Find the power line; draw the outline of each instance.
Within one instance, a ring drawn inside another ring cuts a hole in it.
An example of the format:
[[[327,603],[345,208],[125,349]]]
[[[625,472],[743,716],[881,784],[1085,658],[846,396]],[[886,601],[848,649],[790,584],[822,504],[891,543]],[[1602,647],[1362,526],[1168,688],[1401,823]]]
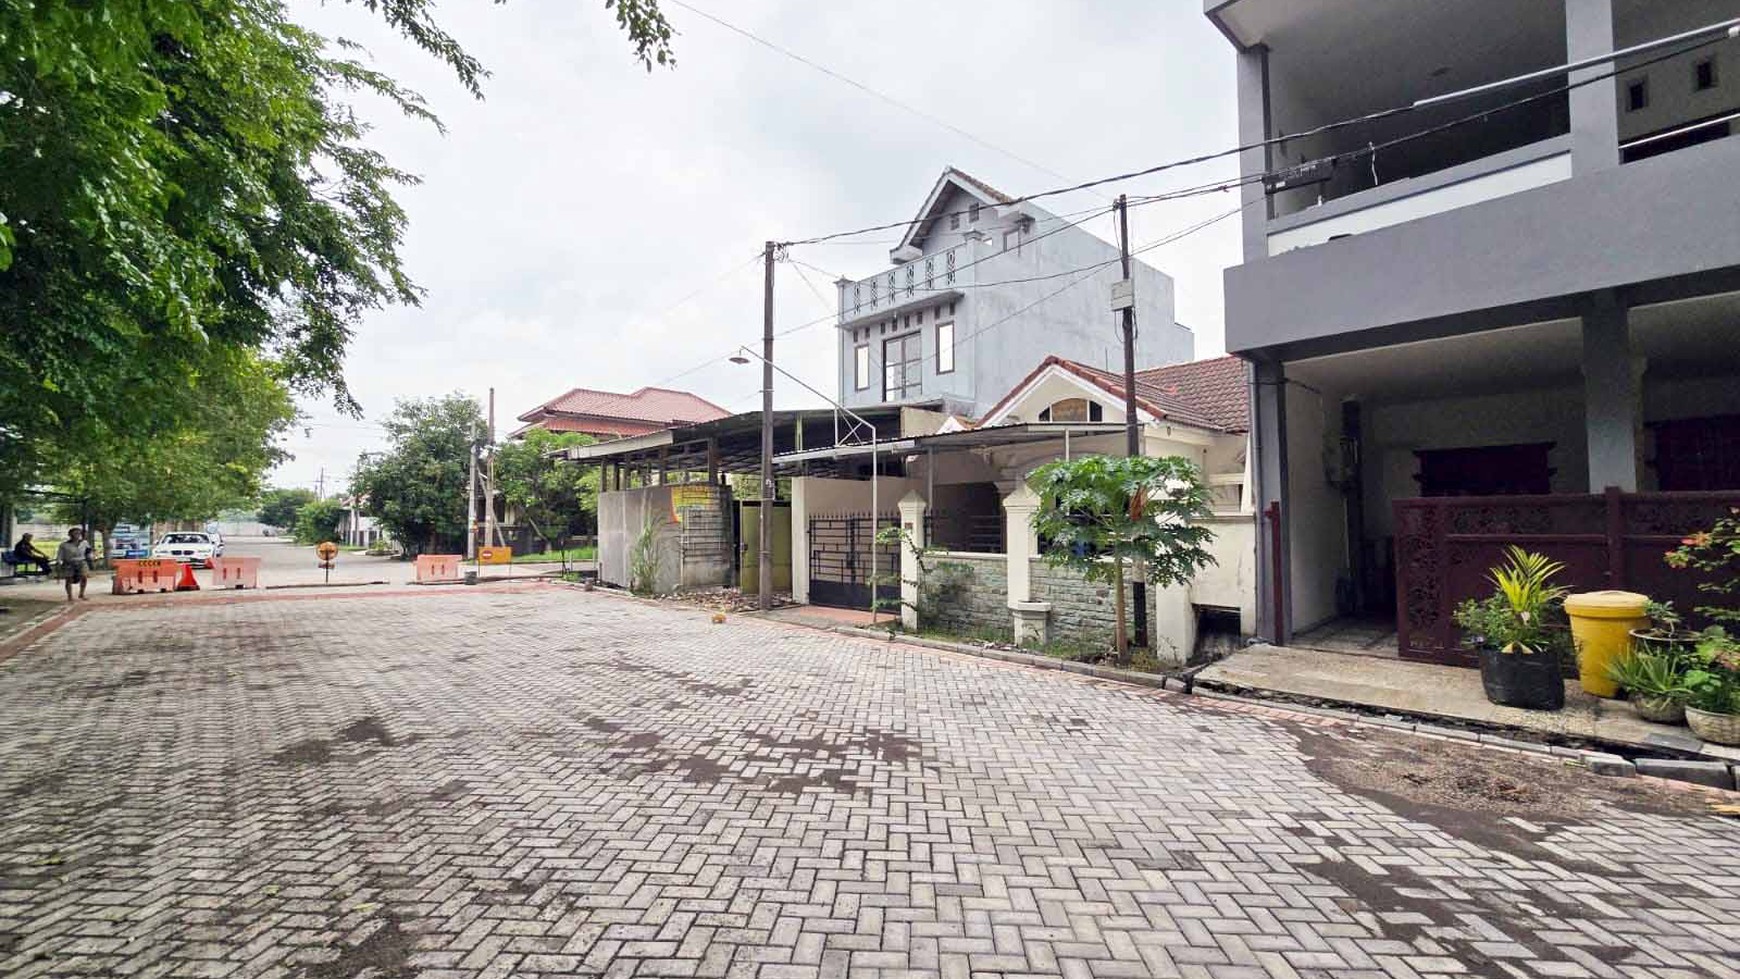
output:
[[[1528,81],[1573,71],[1572,64],[1493,82],[1474,88],[1331,122],[1297,133],[1275,136],[1221,150],[1009,199],[1000,203],[1005,206],[1116,183],[1207,162],[1249,151],[1306,139],[1353,126],[1365,125],[1408,113],[1432,108]],[[1380,149],[1561,94],[1722,42],[1727,36],[1720,34],[1644,61],[1618,68],[1616,60],[1631,53],[1710,32],[1740,29],[1740,17],[1733,20],[1610,53],[1602,58],[1573,63],[1579,65],[1614,61],[1615,67],[1604,73],[1573,81],[1551,90],[1482,110],[1447,124],[1430,128],[1374,148]],[[924,219],[914,218],[783,242],[787,246],[814,244],[866,233],[912,226]],[[1371,153],[1373,146],[1324,159],[1336,159]],[[1297,170],[1296,166],[1272,171],[1277,174]],[[954,214],[970,213],[966,211],[948,212]]]
[[[979,145],[1053,177],[1068,180],[1064,175],[994,144],[936,116],[842,74],[681,0],[669,0],[673,5],[687,10],[758,44],[890,105],[919,117]]]

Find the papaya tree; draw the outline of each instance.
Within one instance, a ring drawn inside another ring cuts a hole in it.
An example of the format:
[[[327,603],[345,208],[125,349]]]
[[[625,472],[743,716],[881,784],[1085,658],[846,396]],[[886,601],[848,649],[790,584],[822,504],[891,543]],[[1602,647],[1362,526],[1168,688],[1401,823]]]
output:
[[[1138,573],[1153,585],[1167,586],[1185,583],[1215,560],[1206,549],[1214,534],[1197,522],[1211,514],[1207,486],[1198,467],[1183,457],[1085,457],[1042,465],[1028,480],[1041,502],[1033,520],[1044,556],[1051,565],[1071,568],[1090,581],[1109,584],[1115,596],[1115,646],[1120,664],[1129,660],[1125,582]]]

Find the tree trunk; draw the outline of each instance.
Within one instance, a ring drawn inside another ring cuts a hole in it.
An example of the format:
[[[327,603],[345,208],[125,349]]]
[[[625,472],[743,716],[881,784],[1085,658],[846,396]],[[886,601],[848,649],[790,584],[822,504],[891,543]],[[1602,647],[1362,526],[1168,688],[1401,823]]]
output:
[[[1115,622],[1114,639],[1118,666],[1126,666],[1128,662],[1128,638],[1126,626],[1126,605],[1124,591],[1124,571],[1122,558],[1114,557]]]

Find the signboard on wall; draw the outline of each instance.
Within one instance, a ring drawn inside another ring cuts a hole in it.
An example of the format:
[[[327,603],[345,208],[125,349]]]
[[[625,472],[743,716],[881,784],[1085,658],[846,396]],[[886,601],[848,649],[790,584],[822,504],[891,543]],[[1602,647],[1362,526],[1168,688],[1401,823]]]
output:
[[[715,508],[718,502],[718,488],[711,484],[679,484],[671,486],[671,499],[672,519],[680,523],[684,518],[684,510],[695,508]]]

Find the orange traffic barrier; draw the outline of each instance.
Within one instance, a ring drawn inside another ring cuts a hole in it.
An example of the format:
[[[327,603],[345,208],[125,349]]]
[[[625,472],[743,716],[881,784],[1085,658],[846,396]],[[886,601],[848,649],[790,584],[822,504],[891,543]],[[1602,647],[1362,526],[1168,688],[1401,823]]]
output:
[[[111,590],[117,594],[131,594],[147,592],[167,592],[175,589],[179,571],[178,562],[168,559],[121,559],[114,562],[114,577]]]
[[[453,581],[459,579],[459,567],[463,557],[459,555],[425,555],[416,557],[416,582],[423,583],[442,581]]]
[[[213,588],[258,589],[258,572],[261,560],[257,557],[222,557],[211,560]]]

